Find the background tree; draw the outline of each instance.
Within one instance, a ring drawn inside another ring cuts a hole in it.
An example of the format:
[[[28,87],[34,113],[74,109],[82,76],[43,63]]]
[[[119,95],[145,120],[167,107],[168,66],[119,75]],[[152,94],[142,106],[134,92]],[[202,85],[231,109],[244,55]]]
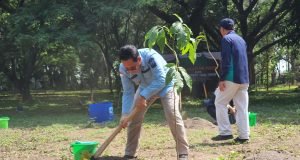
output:
[[[299,56],[298,49],[300,36],[299,1],[295,0],[283,0],[265,1],[253,0],[249,1],[237,0],[191,0],[187,1],[181,0],[144,0],[126,1],[70,0],[51,1],[43,0],[1,0],[0,5],[0,73],[21,93],[24,100],[31,100],[30,85],[32,80],[42,82],[45,89],[58,89],[97,88],[100,80],[112,91],[119,83],[117,52],[122,45],[130,43],[141,47],[147,30],[156,25],[169,25],[178,20],[172,15],[176,12],[196,35],[201,31],[206,32],[206,38],[213,51],[220,51],[220,38],[218,23],[222,17],[231,17],[236,21],[237,25],[236,31],[247,41],[251,79],[252,83],[255,82],[255,75],[255,69],[260,69],[265,75],[267,67],[263,67],[261,59],[255,61],[255,57],[265,57],[264,54],[268,54],[274,58],[273,65],[278,59],[278,48],[284,48],[284,53],[281,53],[281,58],[286,58],[291,66],[291,70],[296,70],[296,61]],[[198,50],[207,49],[206,44],[199,44]],[[169,53],[172,51],[167,49],[164,53]],[[268,70],[269,78],[272,71]],[[273,56],[272,52],[276,52]]]
[[[119,89],[120,79],[118,71],[118,64],[115,64],[115,61],[118,61],[117,58],[118,49],[122,46],[128,43],[134,44],[140,47],[142,46],[145,33],[148,28],[157,22],[155,16],[148,13],[140,10],[134,5],[133,5],[127,1],[122,2],[116,1],[107,1],[87,0],[85,1],[79,1],[73,6],[77,9],[73,12],[74,17],[74,21],[77,27],[76,29],[80,30],[81,36],[88,37],[85,39],[79,38],[80,41],[85,41],[87,40],[93,42],[100,49],[99,52],[102,56],[104,64],[100,66],[105,68],[106,73],[104,76],[102,73],[102,78],[106,77],[108,80],[111,92],[112,92],[114,87],[113,85],[114,79]]]
[[[80,82],[83,84],[90,84],[89,86],[97,87],[98,81],[100,76],[101,80],[108,81],[111,91],[113,91],[113,82],[118,83],[119,75],[116,61],[117,59],[116,54],[121,46],[127,43],[133,43],[142,46],[144,35],[148,27],[157,22],[155,16],[140,10],[130,3],[115,1],[80,0],[72,1],[68,0],[60,1],[49,1],[43,0],[33,1],[29,0],[11,1],[0,1],[1,17],[0,21],[1,43],[1,55],[3,58],[0,63],[2,72],[6,75],[23,96],[23,100],[30,100],[30,81],[33,76],[36,79],[42,79],[43,85],[51,88],[62,89],[74,88]]]
[[[35,72],[40,72],[43,60],[50,53],[58,55],[57,52],[63,54],[62,58],[66,58],[68,53],[68,45],[58,42],[65,42],[67,38],[60,34],[65,32],[68,28],[71,18],[68,8],[61,3],[57,3],[53,1],[38,0],[40,1],[1,1],[0,5],[1,9],[1,42],[1,57],[0,67],[2,72],[7,76],[10,81],[20,92],[24,101],[31,100],[30,87],[30,80],[35,75],[39,75]],[[59,76],[64,82],[66,77],[64,68],[60,67],[56,63],[54,69],[45,64],[47,69],[51,69],[53,74],[60,72]],[[50,46],[54,44],[60,45],[55,52],[52,52],[54,48]]]
[[[218,22],[223,17],[230,17],[236,20],[238,28],[237,29],[248,44],[248,52],[251,83],[255,84],[255,71],[254,67],[255,63],[254,58],[275,45],[280,43],[292,37],[296,32],[299,33],[300,31],[295,28],[291,28],[287,30],[281,35],[276,35],[272,33],[283,27],[286,28],[296,17],[290,15],[297,11],[296,6],[298,2],[295,0],[285,0],[263,1],[253,0],[251,1],[235,0],[230,1],[226,0],[219,1],[215,0],[193,0],[189,1],[177,0],[163,1],[154,0],[145,2],[140,2],[153,13],[169,24],[176,20],[171,15],[175,12],[179,14],[183,19],[191,28],[194,33],[199,33],[202,29],[207,35],[207,40],[214,50],[219,50],[220,46],[219,41],[221,37],[218,31]],[[270,35],[271,34],[275,40],[258,48],[256,46],[263,37]]]

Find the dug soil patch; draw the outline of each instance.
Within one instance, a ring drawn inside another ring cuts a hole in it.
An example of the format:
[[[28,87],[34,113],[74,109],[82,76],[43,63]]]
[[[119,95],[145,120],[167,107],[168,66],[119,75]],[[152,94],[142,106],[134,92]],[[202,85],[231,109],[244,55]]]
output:
[[[205,119],[203,119],[199,117],[195,117],[190,119],[189,118],[186,120],[184,120],[184,124],[186,128],[191,129],[215,129],[218,127],[211,122]]]

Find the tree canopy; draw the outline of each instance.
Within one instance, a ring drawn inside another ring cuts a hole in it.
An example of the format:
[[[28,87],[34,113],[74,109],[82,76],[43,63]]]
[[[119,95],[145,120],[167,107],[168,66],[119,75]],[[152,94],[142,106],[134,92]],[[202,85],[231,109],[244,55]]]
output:
[[[254,70],[264,61],[255,61],[255,58],[265,54],[271,50],[278,54],[280,46],[290,53],[278,56],[274,64],[281,58],[290,57],[289,61],[294,64],[291,60],[299,58],[297,49],[300,37],[300,5],[298,0],[253,0],[249,1],[237,0],[169,0],[165,1],[159,0],[128,0],[120,1],[114,0],[110,1],[86,0],[0,0],[0,71],[3,82],[10,82],[15,89],[19,90],[25,100],[31,99],[30,92],[32,81],[40,81],[43,88],[68,89],[93,88],[107,84],[111,90],[119,83],[117,51],[122,45],[130,43],[143,48],[143,42],[147,31],[155,25],[162,25],[171,26],[177,19],[173,14],[178,14],[193,33],[192,38],[201,32],[205,33],[210,48],[215,51],[220,51],[220,38],[218,23],[223,17],[229,17],[235,20],[236,24],[235,30],[246,40],[248,47],[248,53],[252,83],[256,83],[255,76],[259,71]],[[206,45],[199,43],[198,51],[207,50]],[[163,51],[170,52],[170,50]]]

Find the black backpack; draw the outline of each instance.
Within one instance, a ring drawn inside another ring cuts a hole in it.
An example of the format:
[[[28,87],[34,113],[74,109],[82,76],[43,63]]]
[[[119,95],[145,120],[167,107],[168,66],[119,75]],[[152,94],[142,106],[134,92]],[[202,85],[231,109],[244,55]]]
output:
[[[214,103],[215,99],[215,96],[212,97],[212,98],[204,100],[204,105],[206,108],[209,115],[215,120],[217,120],[216,115],[216,108]],[[231,124],[235,124],[236,122],[236,120],[235,115],[230,113],[228,109],[228,115],[230,123]],[[232,100],[230,103],[231,106],[234,106]]]

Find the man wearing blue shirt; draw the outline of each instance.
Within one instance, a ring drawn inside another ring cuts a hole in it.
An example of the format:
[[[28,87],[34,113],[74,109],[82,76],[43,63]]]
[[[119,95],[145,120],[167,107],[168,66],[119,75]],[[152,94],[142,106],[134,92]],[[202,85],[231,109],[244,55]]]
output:
[[[223,37],[221,41],[221,70],[219,86],[215,92],[216,97],[215,101],[217,121],[219,130],[219,135],[211,139],[214,140],[225,140],[233,138],[230,124],[227,112],[228,112],[227,105],[232,98],[236,109],[236,120],[238,131],[239,136],[234,141],[241,143],[248,142],[249,140],[250,128],[249,130],[248,107],[249,100],[248,95],[249,80],[248,67],[248,62],[247,57],[246,44],[242,37],[236,34],[234,30],[234,20],[227,18],[220,20],[220,32]]]
[[[142,123],[145,114],[149,106],[158,98],[160,98],[164,110],[165,116],[174,138],[177,142],[176,149],[178,156],[180,160],[188,160],[188,143],[182,118],[179,111],[179,99],[173,87],[174,83],[173,81],[168,84],[165,84],[166,76],[168,69],[165,65],[167,64],[163,57],[153,49],[146,48],[137,50],[135,46],[131,45],[125,45],[120,49],[119,56],[121,63],[119,69],[123,88],[122,107],[122,116],[119,124],[124,128],[128,126],[127,135],[127,143],[124,157],[127,159],[133,159],[137,157],[135,156],[139,141]],[[174,104],[176,109],[175,114],[174,113]],[[133,117],[130,123],[129,117]],[[135,92],[135,85],[138,86]]]

